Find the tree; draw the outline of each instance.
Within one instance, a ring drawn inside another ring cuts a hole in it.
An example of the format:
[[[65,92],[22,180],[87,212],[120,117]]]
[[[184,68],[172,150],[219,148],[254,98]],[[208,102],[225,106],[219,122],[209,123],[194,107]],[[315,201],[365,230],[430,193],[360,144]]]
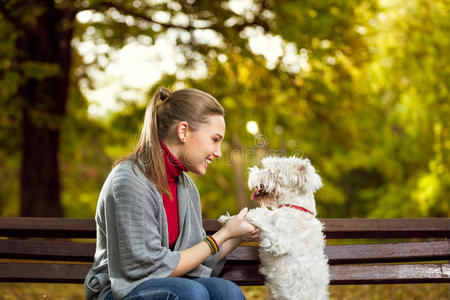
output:
[[[58,213],[58,196],[51,191],[59,190],[58,151],[63,174],[71,174],[63,178],[64,197],[74,199],[77,187],[92,185],[85,202],[94,202],[96,188],[109,161],[131,150],[145,106],[141,98],[127,103],[124,109],[99,122],[92,121],[86,115],[86,101],[79,91],[79,84],[91,84],[89,70],[96,68],[101,71],[110,52],[104,51],[93,59],[83,60],[70,46],[86,39],[99,46],[119,48],[131,41],[149,40],[152,44],[165,35],[175,36],[177,50],[182,56],[176,73],[166,76],[149,91],[147,99],[160,84],[174,89],[184,85],[206,90],[218,98],[226,109],[227,131],[224,148],[225,157],[209,170],[215,174],[198,182],[210,218],[248,204],[248,192],[244,185],[246,167],[257,164],[261,157],[270,154],[295,154],[310,157],[326,183],[317,195],[319,210],[324,217],[405,216],[448,216],[447,198],[450,180],[448,174],[448,58],[443,54],[448,45],[448,4],[444,1],[429,2],[417,0],[404,4],[400,2],[358,1],[249,1],[235,7],[236,1],[141,1],[102,0],[29,2],[14,0],[6,2],[0,7],[0,70],[1,140],[8,143],[0,151],[0,162],[7,162],[1,173],[14,175],[18,159],[22,157],[23,174],[41,174],[29,178],[21,177],[22,204],[42,216],[55,207]],[[205,78],[192,78],[185,75],[200,62],[206,67]],[[259,123],[259,133],[253,135],[244,130],[248,119]],[[41,35],[52,43],[37,46],[35,51],[28,48]],[[253,46],[254,39],[266,39],[265,50]],[[18,186],[1,184],[2,191],[16,191]],[[25,127],[31,132],[42,140],[25,138]],[[69,67],[61,61],[69,53]],[[49,47],[53,54],[40,56]],[[33,189],[26,186],[27,180],[33,182]],[[69,215],[76,215],[76,209],[69,209]],[[85,172],[74,166],[79,162]],[[75,146],[84,153],[74,153]],[[7,201],[0,195],[0,205]]]
[[[203,54],[208,47],[199,44],[194,35],[196,30],[215,30],[229,36],[239,32],[239,28],[258,24],[267,29],[267,24],[257,17],[249,22],[240,17],[239,23],[231,28],[223,23],[235,14],[222,6],[221,2],[193,1],[171,1],[158,4],[142,1],[70,1],[66,0],[28,1],[17,0],[9,1],[2,0],[0,7],[3,26],[12,28],[11,36],[15,44],[15,49],[8,72],[20,78],[16,83],[16,90],[2,98],[3,103],[14,101],[18,103],[13,114],[20,115],[21,145],[21,216],[42,216],[57,217],[63,214],[60,197],[60,183],[58,155],[62,121],[65,117],[70,78],[72,51],[71,43],[77,27],[75,15],[82,10],[90,10],[101,13],[104,17],[97,25],[99,32],[113,46],[123,45],[128,38],[143,34],[152,37],[159,35],[170,29],[177,29],[188,33],[191,38],[186,42],[180,41],[181,46],[186,52],[187,64],[192,61],[192,49],[196,49],[195,53]],[[157,14],[162,11],[167,12],[170,16],[167,22],[157,21]],[[178,24],[174,20],[176,16],[181,17],[183,24]]]
[[[60,127],[65,114],[69,84],[69,74],[71,63],[71,53],[72,25],[76,11],[63,6],[57,7],[53,1],[39,1],[35,2],[21,1],[2,1],[1,8],[2,15],[14,28],[15,46],[16,50],[13,72],[19,74],[20,79],[16,93],[9,96],[19,103],[17,110],[20,111],[21,145],[22,162],[21,167],[21,192],[22,202],[20,215],[25,216],[50,216],[55,217],[63,215],[60,200],[60,180],[58,170],[58,155],[60,131]]]

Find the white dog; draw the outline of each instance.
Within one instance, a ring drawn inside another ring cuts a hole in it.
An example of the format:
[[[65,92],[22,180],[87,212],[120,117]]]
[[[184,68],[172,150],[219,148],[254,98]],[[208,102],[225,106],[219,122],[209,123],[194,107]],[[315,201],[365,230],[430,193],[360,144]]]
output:
[[[260,228],[260,236],[259,255],[261,260],[260,271],[265,277],[267,287],[273,299],[306,300],[315,300],[328,299],[329,269],[324,251],[325,243],[322,231],[323,225],[316,217],[314,192],[322,186],[321,179],[308,159],[292,157],[287,158],[267,157],[262,160],[262,168],[251,167],[248,183],[250,189],[254,191],[251,197],[259,203],[260,207],[250,210],[246,218],[249,222]],[[227,217],[223,216],[218,220],[222,223],[226,222]]]

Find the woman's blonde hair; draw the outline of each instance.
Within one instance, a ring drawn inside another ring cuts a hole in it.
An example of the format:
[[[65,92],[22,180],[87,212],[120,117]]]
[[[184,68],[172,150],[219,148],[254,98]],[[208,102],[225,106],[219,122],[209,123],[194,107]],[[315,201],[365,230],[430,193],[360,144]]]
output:
[[[139,140],[134,150],[128,155],[117,161],[116,164],[122,161],[129,160],[143,172],[150,182],[154,184],[161,194],[165,194],[172,199],[168,184],[167,177],[165,168],[162,148],[160,144],[160,139],[164,139],[175,125],[182,121],[186,121],[189,125],[189,130],[196,131],[201,123],[207,123],[208,116],[213,115],[219,115],[224,116],[224,109],[216,99],[208,93],[192,88],[182,89],[172,92],[165,88],[160,88],[153,96],[146,109],[144,120]]]

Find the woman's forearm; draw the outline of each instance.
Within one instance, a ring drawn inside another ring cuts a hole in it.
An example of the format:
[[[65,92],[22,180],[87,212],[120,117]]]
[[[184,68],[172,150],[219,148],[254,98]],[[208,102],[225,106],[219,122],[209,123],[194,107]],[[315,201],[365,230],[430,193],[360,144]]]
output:
[[[220,229],[212,235],[218,246],[221,247],[222,253],[220,259],[222,259],[235,248],[240,244],[241,237],[256,233],[257,231],[256,227],[245,221],[245,217],[248,211],[248,208],[243,208],[239,214],[234,216]],[[180,261],[170,276],[175,277],[182,276],[195,268],[211,255],[211,249],[205,240],[190,248],[182,251],[181,252]]]
[[[220,259],[218,260],[222,260],[238,246],[243,242],[242,238],[238,237],[236,238],[230,239],[225,242],[221,247],[221,252]]]
[[[171,277],[177,277],[182,276],[192,270],[204,261],[211,253],[211,248],[203,241],[188,249],[181,251],[179,263],[170,276]]]
[[[175,277],[182,276],[186,274],[195,268],[211,255],[211,249],[206,242],[203,241],[185,250],[181,251],[180,260],[177,266],[169,277]],[[230,242],[235,239],[229,239],[229,236],[226,231],[222,228],[213,235],[212,236],[217,243],[221,248],[222,254],[224,250],[223,248],[228,249]],[[226,250],[228,254],[232,249],[231,250]]]

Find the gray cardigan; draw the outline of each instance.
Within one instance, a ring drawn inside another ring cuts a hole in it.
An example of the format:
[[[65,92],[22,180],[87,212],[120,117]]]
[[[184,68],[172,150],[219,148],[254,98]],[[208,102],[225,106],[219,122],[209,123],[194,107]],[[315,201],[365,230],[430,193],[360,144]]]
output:
[[[173,250],[169,249],[167,221],[161,195],[157,189],[144,175],[137,166],[133,167],[131,161],[126,161],[117,165],[110,173],[104,184],[99,197],[95,216],[97,232],[96,249],[94,263],[85,280],[85,291],[86,299],[103,299],[110,290],[116,299],[123,298],[141,283],[149,279],[168,277],[179,263],[181,250],[187,249],[200,242],[206,235],[202,225],[200,200],[198,190],[188,175],[184,173],[180,174],[177,191],[180,233]],[[187,275],[198,277],[206,277],[218,275],[224,263],[218,263],[220,253],[211,256]]]

